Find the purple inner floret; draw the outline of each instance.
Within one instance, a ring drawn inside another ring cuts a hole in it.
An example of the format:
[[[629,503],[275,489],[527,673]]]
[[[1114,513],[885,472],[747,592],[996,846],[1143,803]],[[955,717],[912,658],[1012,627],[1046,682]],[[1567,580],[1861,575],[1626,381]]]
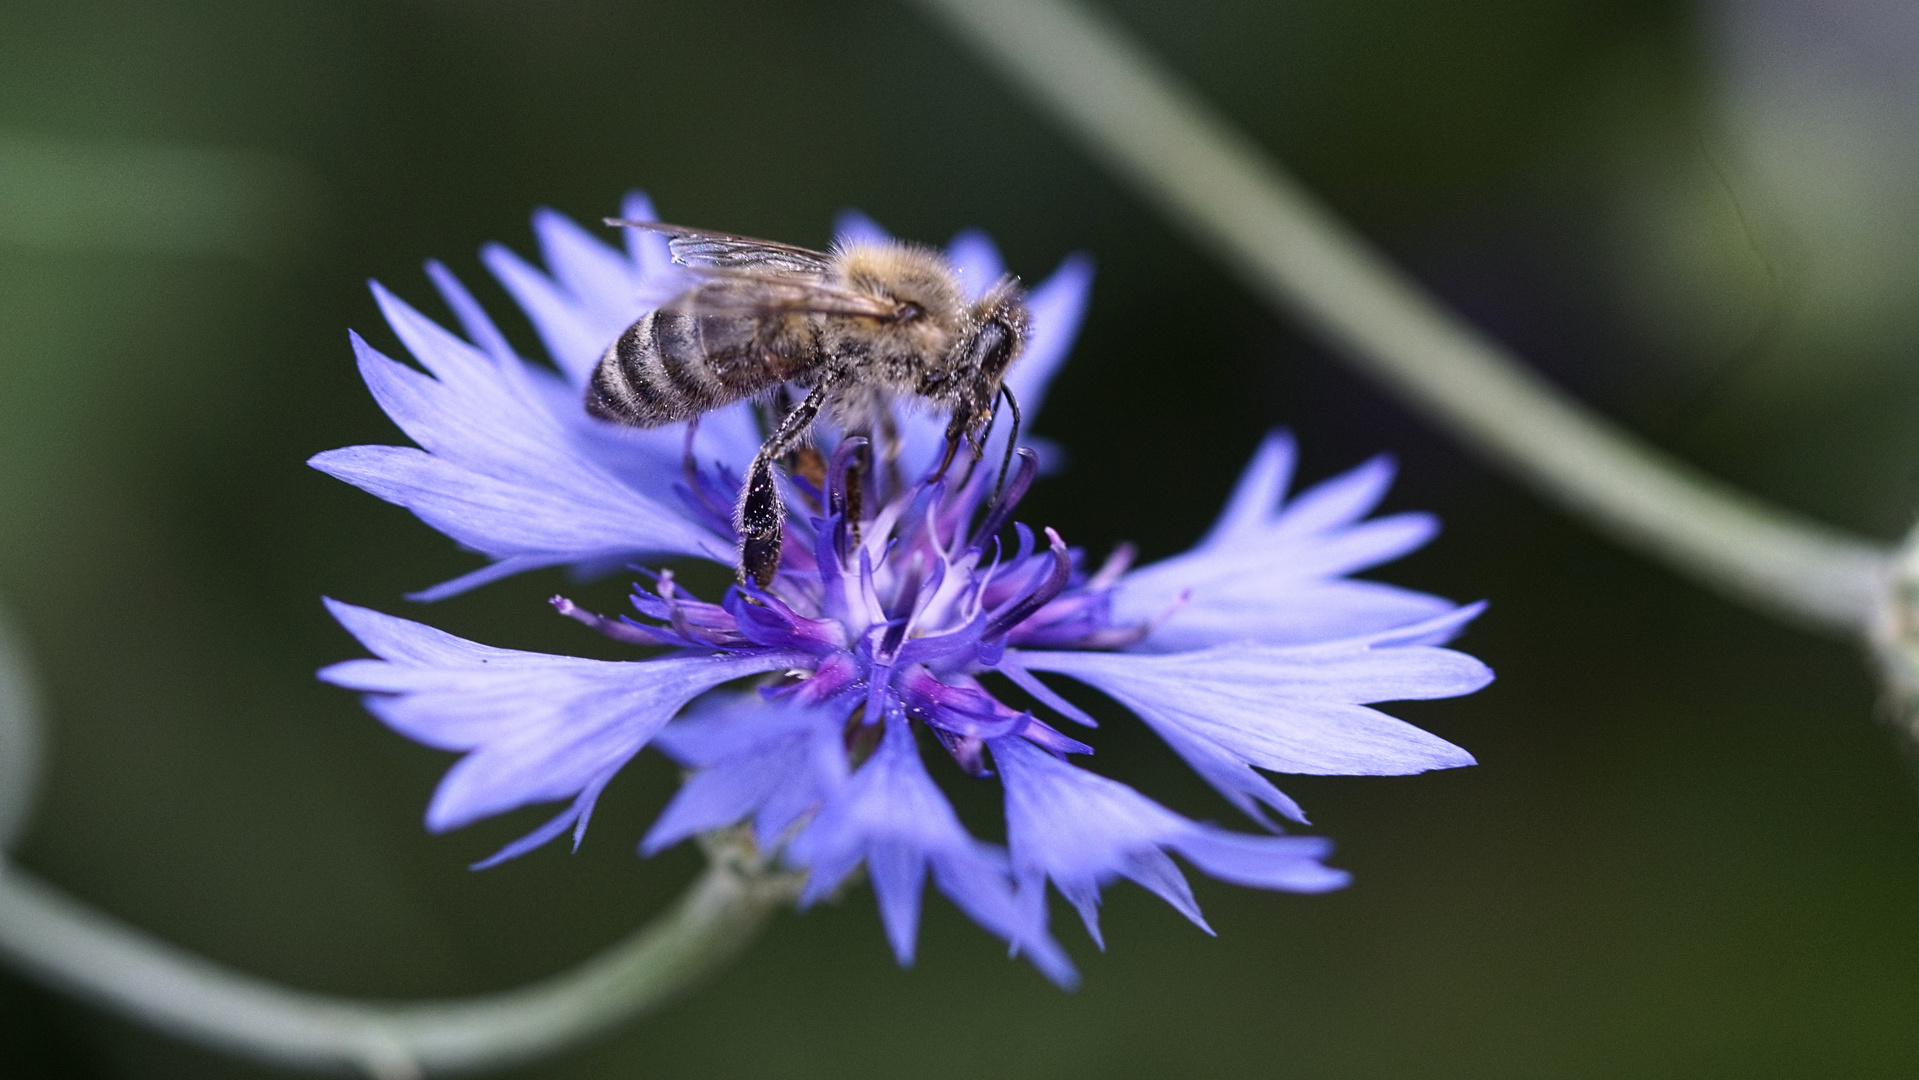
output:
[[[1091,748],[1058,732],[1030,713],[1001,704],[972,677],[1003,657],[1009,640],[1025,640],[1029,626],[1048,644],[1071,648],[1107,634],[1097,591],[1112,587],[1075,570],[1076,558],[1049,529],[1047,550],[1036,552],[1033,531],[1016,524],[1020,544],[1008,553],[998,537],[971,526],[1005,521],[1032,478],[1033,454],[1024,451],[1018,481],[989,502],[985,470],[975,470],[951,489],[944,479],[913,485],[893,495],[857,531],[847,517],[848,483],[860,483],[866,439],[844,440],[809,513],[798,509],[789,528],[789,550],[811,551],[811,558],[787,560],[770,590],[749,582],[729,588],[717,606],[688,597],[664,571],[649,591],[636,587],[631,603],[648,622],[591,616],[560,597],[553,602],[562,612],[625,642],[667,645],[691,655],[781,650],[808,654],[815,666],[810,677],[761,690],[768,699],[790,697],[851,714],[853,727],[877,725],[894,713],[929,729],[968,774],[986,776],[985,741],[1019,737],[1059,753],[1091,753]],[[1063,636],[1061,627],[1077,627],[1078,637]]]
[[[580,403],[597,352],[641,312],[666,253],[638,234],[619,252],[555,213],[535,216],[550,275],[495,246],[485,256],[551,351],[551,369],[521,359],[462,285],[437,263],[429,271],[466,335],[453,335],[376,285],[388,322],[427,373],[389,359],[355,337],[362,372],[380,404],[419,447],[350,447],[316,456],[315,466],[407,508],[493,563],[421,594],[434,599],[525,570],[561,565],[592,574],[643,563],[628,614],[600,615],[555,596],[557,612],[639,652],[607,662],[488,647],[376,611],[328,601],[335,616],[375,656],[329,666],[320,677],[364,693],[369,710],[402,735],[461,755],[430,800],[426,825],[439,832],[532,804],[565,802],[557,816],[478,865],[495,865],[571,832],[578,846],[600,793],[632,756],[653,745],[690,771],[640,845],[647,855],[703,832],[742,826],[764,855],[808,874],[802,907],[833,894],[863,866],[897,959],[911,963],[926,882],[1062,986],[1078,977],[1048,928],[1048,887],[1072,904],[1097,942],[1100,890],[1123,877],[1207,928],[1175,856],[1220,881],[1310,893],[1344,885],[1324,839],[1286,835],[1277,818],[1304,824],[1304,813],[1265,773],[1396,775],[1473,764],[1466,751],[1369,706],[1473,692],[1492,678],[1478,660],[1444,647],[1481,609],[1350,576],[1425,544],[1437,525],[1423,513],[1369,517],[1392,479],[1383,458],[1288,498],[1295,449],[1283,433],[1263,442],[1211,530],[1191,551],[1139,567],[1125,544],[1100,561],[1014,518],[1041,465],[1025,447],[1000,488],[997,443],[937,474],[944,418],[902,409],[884,441],[823,433],[820,461],[792,471],[782,563],[771,583],[734,585],[716,599],[688,593],[663,560],[698,557],[729,565],[735,546],[730,510],[760,433],[750,404],[710,412],[697,427],[638,431],[589,420]],[[1139,718],[1262,831],[1248,834],[1192,821],[1075,762],[1094,752],[1048,720],[1093,729],[1094,719],[1036,673],[1062,675],[1095,688]],[[1091,278],[1085,262],[1072,260],[1031,291],[1032,344],[1007,378],[1032,416],[1070,343]],[[920,755],[935,742],[954,765],[950,780],[1002,785],[1007,845],[981,843],[963,828]],[[968,232],[947,251],[970,289],[1004,270],[989,240]],[[999,674],[1050,719],[1002,701],[980,676]],[[624,216],[650,220],[651,205],[632,199]],[[878,226],[853,218],[841,232],[871,234]]]

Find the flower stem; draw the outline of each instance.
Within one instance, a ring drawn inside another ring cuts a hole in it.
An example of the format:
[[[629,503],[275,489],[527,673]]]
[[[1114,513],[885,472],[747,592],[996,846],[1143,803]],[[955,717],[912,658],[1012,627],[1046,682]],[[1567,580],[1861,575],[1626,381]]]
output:
[[[0,852],[8,851],[23,832],[37,794],[44,763],[44,737],[39,717],[38,694],[21,643],[16,639],[10,619],[0,609]]]
[[[749,943],[777,905],[797,895],[798,877],[772,871],[736,839],[715,835],[707,844],[710,866],[670,910],[624,940],[569,971],[518,989],[464,999],[412,1002],[367,1001],[302,992],[229,969],[95,911],[0,857],[0,956],[13,966],[105,1009],[181,1038],[281,1067],[362,1073],[383,1080],[499,1068],[562,1049],[665,1003],[726,963]],[[24,816],[38,769],[40,725],[26,679],[26,666],[0,620],[0,837],[11,842]]]
[[[1726,595],[1789,621],[1855,636],[1864,636],[1886,592],[1891,550],[1772,507],[1658,450],[1590,410],[1525,367],[1516,356],[1444,308],[1116,26],[1075,0],[920,0],[1196,239],[1228,262],[1256,292],[1306,323],[1337,350],[1471,447],[1601,530]]]
[[[749,942],[776,905],[796,895],[791,875],[774,875],[720,856],[671,910],[633,935],[570,971],[515,990],[465,999],[413,1002],[366,1001],[307,993],[235,972],[91,910],[17,867],[0,866],[0,956],[51,985],[172,1035],[273,1065],[333,1072],[358,1070],[381,1080],[499,1068],[554,1052],[664,1003],[732,958]]]

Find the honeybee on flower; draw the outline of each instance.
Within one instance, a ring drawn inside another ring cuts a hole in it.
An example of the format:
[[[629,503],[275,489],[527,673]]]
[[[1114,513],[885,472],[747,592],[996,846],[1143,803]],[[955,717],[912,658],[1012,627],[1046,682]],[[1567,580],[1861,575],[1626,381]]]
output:
[[[1477,659],[1444,647],[1481,609],[1350,575],[1423,545],[1437,526],[1423,513],[1367,518],[1392,479],[1381,458],[1289,498],[1294,446],[1282,433],[1263,441],[1212,528],[1191,551],[1137,568],[1124,544],[1101,561],[1014,518],[1040,462],[1009,433],[977,438],[1015,463],[1002,485],[991,468],[951,469],[952,423],[884,398],[861,431],[824,431],[815,475],[795,471],[777,523],[781,554],[711,601],[688,594],[667,569],[648,570],[631,595],[634,614],[610,618],[555,597],[559,613],[647,654],[609,662],[494,648],[365,608],[329,601],[332,612],[375,656],[325,668],[323,679],[361,692],[374,715],[408,738],[461,754],[433,794],[425,820],[436,833],[534,803],[566,801],[557,816],[480,865],[512,858],[570,832],[578,845],[601,790],[632,757],[652,745],[692,771],[640,845],[649,854],[706,831],[745,825],[761,853],[807,874],[802,907],[830,894],[864,865],[896,957],[911,963],[926,880],[1061,986],[1078,977],[1047,923],[1048,883],[1073,905],[1097,941],[1100,890],[1121,877],[1141,884],[1205,927],[1175,855],[1207,875],[1254,887],[1313,893],[1345,885],[1325,839],[1284,833],[1304,813],[1261,772],[1390,776],[1473,764],[1465,750],[1370,707],[1379,702],[1469,694],[1492,678]],[[557,213],[535,215],[547,272],[495,245],[483,259],[534,322],[554,369],[521,358],[466,289],[438,263],[428,271],[465,335],[451,333],[376,285],[381,310],[426,374],[352,339],[369,389],[417,447],[357,446],[316,455],[314,466],[400,505],[492,563],[417,595],[432,600],[527,570],[563,564],[592,572],[686,557],[734,565],[741,540],[731,508],[767,439],[747,399],[705,411],[698,426],[625,427],[594,418],[581,404],[619,335],[640,323],[676,270],[661,234],[633,229],[617,252]],[[1068,732],[1095,726],[1042,672],[1095,687],[1136,715],[1260,829],[1249,833],[1192,821],[1073,761],[1094,748]],[[1074,256],[1022,298],[1030,321],[1002,385],[1034,414],[1068,350],[1090,289],[1090,263]],[[921,733],[962,775],[1003,786],[1008,844],[985,844],[962,827],[921,756]],[[996,250],[980,233],[965,233],[943,255],[972,305],[1006,278]],[[843,223],[842,245],[889,242],[869,221]],[[985,678],[1000,677],[1035,703],[1026,709],[1004,702]],[[899,467],[874,468],[875,434],[885,430]],[[652,206],[635,195],[622,216],[651,222]]]

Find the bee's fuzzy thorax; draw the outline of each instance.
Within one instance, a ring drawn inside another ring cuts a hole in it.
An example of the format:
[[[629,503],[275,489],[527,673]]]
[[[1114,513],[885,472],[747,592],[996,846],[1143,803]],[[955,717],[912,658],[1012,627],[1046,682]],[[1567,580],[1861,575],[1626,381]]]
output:
[[[906,243],[857,241],[842,245],[833,252],[834,273],[849,286],[917,304],[936,320],[943,321],[960,318],[965,309],[966,300],[955,270],[942,254],[931,249]]]

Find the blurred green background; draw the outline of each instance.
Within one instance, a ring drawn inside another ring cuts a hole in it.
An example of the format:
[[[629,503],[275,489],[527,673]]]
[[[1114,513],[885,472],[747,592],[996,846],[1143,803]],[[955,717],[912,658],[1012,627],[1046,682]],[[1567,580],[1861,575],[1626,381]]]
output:
[[[51,772],[20,862],[107,911],[216,959],[305,988],[380,997],[501,989],[588,957],[664,905],[698,867],[686,850],[641,862],[632,846],[675,778],[649,755],[612,786],[579,855],[556,846],[482,875],[463,867],[545,817],[538,809],[434,839],[418,823],[445,757],[392,736],[312,671],[359,650],[319,609],[321,593],[418,617],[497,645],[578,651],[583,639],[542,605],[555,589],[607,610],[623,588],[537,572],[420,612],[399,597],[476,565],[409,515],[304,467],[319,449],[399,439],[356,380],[346,328],[396,351],[362,284],[371,275],[439,315],[419,262],[447,258],[532,355],[535,343],[473,254],[489,238],[533,254],[526,214],[542,203],[592,221],[642,185],[670,219],[822,246],[836,210],[858,205],[901,234],[933,241],[981,225],[1030,281],[1083,248],[1101,267],[1084,336],[1035,428],[1071,448],[1071,472],[1040,484],[1022,514],[1098,551],[1125,537],[1160,557],[1197,538],[1262,432],[1283,423],[1300,433],[1308,479],[1388,449],[1405,467],[1389,506],[1441,512],[1441,540],[1378,577],[1494,606],[1463,641],[1501,673],[1479,696],[1396,710],[1478,754],[1479,768],[1413,778],[1287,780],[1358,883],[1330,897],[1279,896],[1195,881],[1218,941],[1129,885],[1110,893],[1104,957],[1056,912],[1087,985],[1062,995],[940,901],[930,901],[918,969],[894,967],[867,893],[775,924],[743,960],[687,1001],[520,1077],[1908,1077],[1919,1071],[1919,794],[1854,650],[1778,627],[1612,547],[1481,466],[1268,313],[916,11],[894,3],[388,2],[6,4],[0,7],[0,593],[39,665],[53,729]],[[1690,5],[1649,0],[1303,0],[1193,5],[1127,0],[1108,9],[1427,283],[1568,388],[1662,445],[1784,505],[1890,540],[1919,508],[1919,306],[1919,15],[1858,0]],[[165,1040],[0,974],[0,1076],[239,1078],[274,1074]],[[1230,821],[1230,811],[1143,729],[1118,717],[1098,733],[1099,766],[1191,814]],[[959,795],[975,821],[992,816],[983,784]]]

